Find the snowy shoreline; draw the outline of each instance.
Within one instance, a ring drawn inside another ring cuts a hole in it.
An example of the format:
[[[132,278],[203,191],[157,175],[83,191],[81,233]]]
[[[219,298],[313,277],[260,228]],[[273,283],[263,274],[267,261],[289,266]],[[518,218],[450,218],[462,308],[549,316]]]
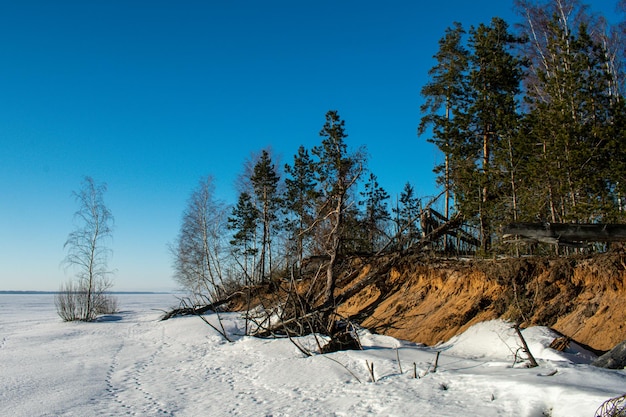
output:
[[[237,313],[226,314],[224,325],[235,338],[235,343],[228,343],[196,317],[185,317],[159,322],[160,314],[179,302],[173,294],[120,294],[120,312],[113,319],[92,323],[63,323],[55,313],[52,294],[35,294],[18,297],[1,294],[0,304],[0,415],[25,416],[97,416],[101,415],[182,416],[214,415],[255,416],[374,416],[436,415],[441,416],[473,415],[488,416],[592,416],[604,400],[623,394],[626,389],[626,371],[612,371],[589,366],[593,354],[573,345],[564,354],[547,348],[555,334],[545,327],[525,329],[524,334],[540,366],[531,370],[513,362],[518,343],[508,324],[500,321],[482,323],[442,345],[432,348],[362,331],[360,335],[364,350],[305,357],[288,339],[270,340],[242,336],[244,325]],[[375,365],[376,382],[372,383],[365,362]],[[436,351],[441,351],[437,372],[431,372]],[[316,342],[310,337],[298,341],[313,348]],[[420,379],[413,379],[413,363]]]

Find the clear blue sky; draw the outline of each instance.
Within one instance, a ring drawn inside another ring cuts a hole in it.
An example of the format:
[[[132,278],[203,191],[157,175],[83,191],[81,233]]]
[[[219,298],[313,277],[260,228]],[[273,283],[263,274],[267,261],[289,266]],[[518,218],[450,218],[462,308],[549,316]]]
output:
[[[437,194],[431,169],[442,156],[415,133],[419,121],[420,89],[426,82],[443,31],[456,20],[468,28],[498,15],[513,24],[512,1],[488,0],[434,2],[349,0],[285,1],[137,1],[102,0],[0,1],[0,262],[0,290],[54,290],[71,276],[59,265],[65,255],[63,244],[74,227],[72,219],[77,207],[71,195],[86,174],[109,185],[104,199],[116,219],[110,266],[116,269],[115,290],[167,290],[175,288],[167,245],[175,240],[188,196],[202,176],[215,176],[218,197],[235,202],[234,182],[250,154],[270,146],[282,164],[291,160],[299,145],[317,146],[326,111],[335,108],[346,122],[349,146],[367,146],[370,166],[384,188],[395,197],[408,180],[422,197]],[[616,1],[592,2],[610,13]]]

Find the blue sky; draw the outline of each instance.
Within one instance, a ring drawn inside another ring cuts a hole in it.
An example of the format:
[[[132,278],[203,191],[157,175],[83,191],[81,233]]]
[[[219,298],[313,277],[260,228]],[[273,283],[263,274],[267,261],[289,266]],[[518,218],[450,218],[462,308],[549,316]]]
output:
[[[290,162],[299,145],[316,146],[326,111],[335,108],[346,122],[349,146],[367,146],[370,168],[393,198],[409,180],[421,197],[437,194],[431,167],[442,158],[433,146],[416,136],[421,101],[420,92],[445,29],[457,20],[467,28],[498,16],[515,23],[511,1],[489,0],[433,2],[348,0],[336,1],[136,1],[106,0],[4,1],[0,3],[0,144],[0,290],[55,290],[72,275],[59,266],[65,255],[63,244],[74,227],[72,219],[77,207],[71,195],[86,174],[109,185],[104,199],[116,219],[110,266],[116,269],[115,290],[169,290],[175,288],[167,245],[175,240],[187,198],[202,176],[215,176],[218,197],[233,203],[236,197],[234,183],[249,155],[269,146],[281,163]],[[594,8],[611,12],[615,1],[594,1]]]

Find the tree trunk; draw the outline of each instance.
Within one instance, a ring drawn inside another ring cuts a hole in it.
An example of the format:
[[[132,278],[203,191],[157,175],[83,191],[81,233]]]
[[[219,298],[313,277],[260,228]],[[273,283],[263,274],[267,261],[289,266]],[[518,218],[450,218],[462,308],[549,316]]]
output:
[[[327,267],[327,277],[324,304],[328,306],[334,304],[334,293],[336,282],[334,274],[334,269],[336,262],[338,252],[340,247],[344,202],[344,191],[340,190],[338,193],[337,202],[333,216],[335,219],[335,223],[331,231],[331,235],[329,236],[331,243],[330,251],[329,252],[330,260]]]
[[[517,334],[521,341],[523,348],[524,351],[527,355],[530,362],[530,366],[531,368],[538,367],[538,363],[537,363],[528,346],[526,341],[521,332],[519,326],[519,324],[515,324],[514,328]]]

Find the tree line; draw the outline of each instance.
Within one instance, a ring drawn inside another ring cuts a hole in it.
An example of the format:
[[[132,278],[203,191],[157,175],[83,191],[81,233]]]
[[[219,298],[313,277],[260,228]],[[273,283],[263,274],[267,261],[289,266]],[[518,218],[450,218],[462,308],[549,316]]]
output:
[[[343,255],[353,253],[374,253],[392,244],[405,245],[418,238],[418,213],[420,205],[411,185],[407,183],[395,207],[390,210],[388,206],[390,196],[379,184],[376,175],[367,169],[367,156],[364,148],[352,149],[348,148],[345,122],[335,110],[326,112],[325,121],[319,134],[320,144],[309,149],[300,146],[290,163],[278,168],[270,151],[265,149],[245,165],[236,204],[230,206],[218,200],[215,195],[213,180],[211,176],[202,179],[188,201],[178,238],[171,248],[174,258],[175,279],[185,288],[196,294],[211,294],[215,299],[221,290],[234,283],[256,284],[267,281],[278,271],[285,273],[301,267],[305,258],[316,255],[325,258],[326,302],[332,303],[335,279],[334,272],[337,261]]]
[[[347,254],[402,250],[428,240],[429,230],[442,229],[441,238],[430,247],[448,252],[461,250],[464,241],[474,253],[493,254],[511,250],[502,244],[501,227],[512,222],[593,223],[623,222],[626,162],[624,87],[624,25],[614,25],[576,0],[514,1],[522,20],[514,31],[501,17],[467,29],[456,22],[443,33],[428,82],[421,90],[424,101],[417,139],[432,142],[443,154],[443,162],[434,168],[443,198],[423,204],[409,182],[394,203],[368,167],[365,148],[349,149],[344,121],[334,109],[326,113],[318,145],[308,149],[301,145],[290,162],[279,168],[271,151],[264,149],[245,165],[235,205],[216,200],[212,177],[204,178],[193,192],[184,213],[180,233],[172,247],[176,280],[186,289],[215,298],[233,282],[254,284],[271,279],[278,270],[283,274],[296,272],[309,256],[323,257],[326,281],[325,303],[332,303],[335,281],[334,270],[339,258]],[[626,0],[619,1],[620,8],[626,11]]]
[[[433,167],[444,198],[424,204],[408,182],[394,203],[368,167],[365,148],[349,149],[345,122],[335,110],[328,111],[319,134],[321,143],[309,149],[300,146],[290,162],[279,168],[271,151],[266,148],[245,164],[235,205],[217,200],[211,176],[202,179],[189,197],[179,234],[171,246],[176,281],[191,293],[215,299],[232,284],[254,284],[271,280],[276,274],[296,274],[306,258],[320,257],[326,282],[324,304],[333,304],[336,265],[344,255],[423,248],[426,241],[432,248],[448,252],[461,250],[462,241],[472,246],[471,252],[492,254],[510,250],[502,245],[501,226],[516,222],[583,223],[623,223],[625,219],[626,121],[624,60],[626,23],[612,24],[578,0],[514,0],[515,7],[522,19],[513,30],[501,17],[466,29],[456,21],[443,34],[426,84],[420,89],[424,100],[417,136],[434,144],[443,154],[442,163]],[[77,229],[68,236],[66,265],[76,268],[77,278],[62,288],[56,304],[65,319],[92,320],[100,311],[115,310],[114,300],[104,297],[111,284],[106,241],[111,235],[113,217],[101,199],[106,187],[87,178],[78,194]],[[619,0],[617,7],[626,12],[626,0]]]
[[[611,25],[607,20],[576,0],[550,0],[542,2],[515,0],[515,6],[523,20],[513,32],[504,20],[499,18],[466,30],[459,22],[447,29],[440,41],[435,64],[429,72],[430,80],[421,90],[424,100],[418,133],[437,146],[444,155],[443,163],[435,168],[439,183],[445,190],[446,217],[452,211],[459,212],[480,237],[480,248],[484,253],[494,252],[500,226],[513,222],[594,223],[623,222],[626,160],[624,89],[624,25]],[[624,12],[626,3],[622,0],[618,6]]]

